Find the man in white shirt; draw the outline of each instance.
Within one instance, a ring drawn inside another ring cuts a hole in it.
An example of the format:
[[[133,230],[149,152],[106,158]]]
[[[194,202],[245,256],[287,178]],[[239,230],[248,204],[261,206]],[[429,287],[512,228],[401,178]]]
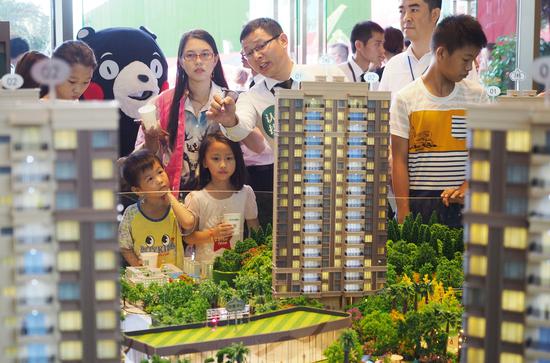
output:
[[[384,41],[384,29],[376,23],[371,21],[358,22],[353,28],[350,38],[353,56],[348,61],[339,65],[340,69],[346,74],[348,81],[353,82],[365,82],[363,75],[370,70],[374,70],[379,67],[384,59],[385,51],[383,47]]]
[[[240,36],[243,53],[251,67],[266,78],[256,84],[247,92],[241,94],[236,104],[232,98],[216,96],[207,114],[209,119],[219,122],[222,130],[227,137],[234,141],[242,141],[257,125],[266,139],[264,151],[258,154],[255,165],[247,164],[250,178],[250,184],[254,191],[273,192],[273,164],[274,160],[273,149],[276,116],[275,115],[275,90],[279,88],[299,89],[299,81],[314,81],[316,76],[325,76],[329,82],[335,76],[339,76],[344,80],[344,74],[335,66],[310,66],[294,64],[287,52],[288,38],[279,24],[275,20],[268,18],[261,18],[250,21],[243,29]],[[262,193],[257,196],[260,223],[265,224],[266,220],[272,220],[272,195],[268,193]],[[268,212],[271,216],[267,218],[261,212]]]
[[[426,71],[430,64],[432,57],[430,50],[431,37],[441,13],[441,6],[442,0],[401,0],[399,7],[401,26],[406,39],[410,40],[411,44],[406,51],[399,54],[390,59],[386,65],[379,87],[379,91],[388,91],[392,92],[392,97],[401,89],[408,84],[421,76]]]

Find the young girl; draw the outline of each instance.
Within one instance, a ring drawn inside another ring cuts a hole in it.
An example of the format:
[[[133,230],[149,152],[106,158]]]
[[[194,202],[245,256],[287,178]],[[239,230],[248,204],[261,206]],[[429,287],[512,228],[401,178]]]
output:
[[[84,42],[77,40],[70,40],[64,42],[55,49],[52,55],[52,59],[59,59],[68,63],[71,68],[71,72],[68,78],[62,83],[55,87],[56,98],[62,100],[78,100],[88,87],[91,81],[93,73],[97,65],[93,50]],[[51,98],[47,86],[41,89],[40,97],[46,99]]]
[[[212,123],[207,120],[206,113],[215,95],[223,94],[228,87],[220,60],[218,50],[214,39],[206,30],[196,29],[183,34],[179,44],[176,80],[175,88],[163,92],[153,101],[157,108],[157,115],[161,127],[148,130],[140,128],[136,142],[136,149],[146,148],[156,153],[164,163],[169,177],[172,189],[177,190],[195,189],[196,185],[195,180],[198,169],[198,150],[207,129]],[[263,137],[259,131],[249,139],[251,143],[250,148],[257,152],[264,150]]]
[[[129,155],[124,161],[122,172],[123,177],[130,186],[132,191],[140,196],[140,200],[126,209],[119,227],[119,244],[122,255],[130,266],[138,266],[142,264],[140,255],[145,252],[158,252],[158,267],[165,263],[171,263],[183,269],[183,248],[182,231],[189,233],[194,229],[196,221],[195,215],[178,201],[170,191],[168,177],[159,159],[153,154],[147,150],[140,150]]]
[[[241,149],[238,143],[230,141],[220,131],[206,136],[200,146],[199,155],[199,185],[201,190],[192,192],[185,198],[185,205],[199,217],[199,224],[198,229],[185,239],[190,244],[195,245],[195,260],[202,262],[210,262],[226,248],[232,248],[237,240],[242,240],[244,223],[245,219],[249,229],[259,228],[257,217],[258,212],[254,193],[251,187],[244,184],[246,170]],[[235,225],[238,230],[233,229]]]

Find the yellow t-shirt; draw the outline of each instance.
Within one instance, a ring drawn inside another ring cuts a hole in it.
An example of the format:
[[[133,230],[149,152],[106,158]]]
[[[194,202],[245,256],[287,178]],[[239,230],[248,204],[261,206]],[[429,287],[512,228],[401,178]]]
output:
[[[161,218],[157,220],[149,218],[143,213],[139,207],[139,202],[128,207],[125,211],[119,227],[119,246],[122,248],[133,249],[138,257],[144,252],[158,252],[158,267],[165,263],[171,263],[183,269],[183,241],[182,234],[175,215],[171,207],[168,207],[166,214]]]

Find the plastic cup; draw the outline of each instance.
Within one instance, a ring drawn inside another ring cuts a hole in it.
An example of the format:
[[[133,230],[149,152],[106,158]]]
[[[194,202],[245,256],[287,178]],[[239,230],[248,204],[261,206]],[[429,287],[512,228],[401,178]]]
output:
[[[143,266],[146,266],[151,268],[155,268],[157,267],[158,259],[158,253],[156,252],[143,252],[142,254],[141,252],[141,257],[143,264]]]
[[[227,223],[231,224],[233,227],[233,236],[237,236],[240,234],[241,220],[242,216],[241,213],[225,213],[224,216],[224,221]]]
[[[140,114],[144,127],[148,130],[153,128],[158,124],[156,112],[156,106],[153,104],[148,104],[139,108],[138,111]]]

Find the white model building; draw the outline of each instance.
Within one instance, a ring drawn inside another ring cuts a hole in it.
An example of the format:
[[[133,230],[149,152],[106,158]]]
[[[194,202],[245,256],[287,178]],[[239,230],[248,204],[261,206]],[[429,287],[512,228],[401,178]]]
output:
[[[369,92],[367,83],[321,82],[302,82],[300,90],[278,90],[276,110],[278,130],[275,136],[275,179],[274,186],[273,287],[277,297],[297,296],[304,294],[319,299],[329,306],[340,308],[383,287],[386,281],[386,250],[387,232],[386,227],[390,92]]]
[[[2,362],[59,362],[70,361],[93,362],[120,362],[118,267],[117,218],[115,193],[118,188],[118,175],[115,163],[118,153],[117,145],[118,109],[115,102],[41,102],[28,96],[29,90],[16,91],[0,91],[0,213],[0,284],[2,288],[0,299],[0,318],[3,328],[0,333],[0,354]]]

